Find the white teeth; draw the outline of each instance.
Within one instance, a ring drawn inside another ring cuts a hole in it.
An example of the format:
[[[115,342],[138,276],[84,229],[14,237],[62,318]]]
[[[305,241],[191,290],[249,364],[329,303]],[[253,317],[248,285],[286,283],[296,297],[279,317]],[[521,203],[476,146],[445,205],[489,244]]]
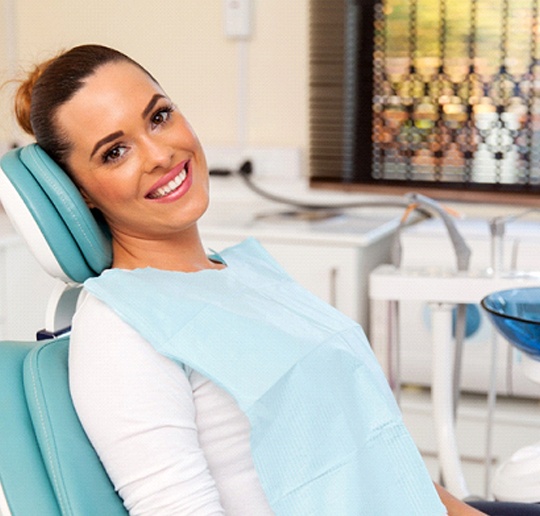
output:
[[[155,199],[163,197],[169,194],[180,186],[184,181],[186,179],[187,173],[184,168],[178,175],[165,185],[159,188],[154,192],[150,193],[148,197],[152,199]]]

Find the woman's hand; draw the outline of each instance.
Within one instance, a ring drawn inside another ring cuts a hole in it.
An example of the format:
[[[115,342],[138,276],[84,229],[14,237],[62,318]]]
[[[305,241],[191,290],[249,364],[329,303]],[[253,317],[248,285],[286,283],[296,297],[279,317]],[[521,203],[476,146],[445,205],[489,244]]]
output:
[[[452,495],[445,489],[441,486],[436,483],[434,483],[436,489],[442,502],[445,506],[447,510],[449,516],[479,516],[485,514],[459,500]]]

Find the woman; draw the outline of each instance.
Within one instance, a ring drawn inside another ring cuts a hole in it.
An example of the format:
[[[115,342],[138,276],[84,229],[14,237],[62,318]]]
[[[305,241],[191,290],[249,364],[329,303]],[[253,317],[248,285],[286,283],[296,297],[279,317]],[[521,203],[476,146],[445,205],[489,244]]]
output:
[[[113,258],[112,269],[87,282],[73,325],[70,354],[70,386],[76,410],[90,439],[130,514],[408,514],[481,514],[437,486],[435,490],[403,425],[382,375],[358,326],[298,287],[256,243],[250,241],[217,255],[206,255],[196,223],[208,206],[208,172],[203,150],[192,129],[152,76],[129,57],[104,46],[86,45],[71,50],[37,68],[19,88],[15,107],[21,126],[69,173],[88,205],[103,216],[112,234]]]

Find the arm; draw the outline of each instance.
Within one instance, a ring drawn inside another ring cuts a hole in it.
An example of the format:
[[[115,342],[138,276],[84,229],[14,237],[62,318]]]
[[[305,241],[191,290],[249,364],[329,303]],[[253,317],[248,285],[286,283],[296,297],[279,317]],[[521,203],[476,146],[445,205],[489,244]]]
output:
[[[199,444],[191,386],[182,368],[177,364],[160,355],[143,339],[108,308],[94,298],[88,296],[74,320],[70,353],[70,386],[74,403],[82,424],[130,514],[154,515],[165,514],[195,514],[201,516],[223,514],[216,487]]]
[[[441,500],[445,506],[448,512],[448,516],[480,516],[484,514],[476,509],[462,502],[449,493],[446,489],[436,483],[435,482],[435,487],[438,493]]]

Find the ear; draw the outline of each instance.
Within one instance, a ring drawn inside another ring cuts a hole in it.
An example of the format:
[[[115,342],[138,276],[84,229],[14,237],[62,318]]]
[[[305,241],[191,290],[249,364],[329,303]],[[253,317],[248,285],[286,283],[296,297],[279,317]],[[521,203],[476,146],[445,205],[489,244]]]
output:
[[[78,186],[79,191],[84,201],[90,210],[91,210],[97,207],[95,205],[87,193],[82,187]]]

